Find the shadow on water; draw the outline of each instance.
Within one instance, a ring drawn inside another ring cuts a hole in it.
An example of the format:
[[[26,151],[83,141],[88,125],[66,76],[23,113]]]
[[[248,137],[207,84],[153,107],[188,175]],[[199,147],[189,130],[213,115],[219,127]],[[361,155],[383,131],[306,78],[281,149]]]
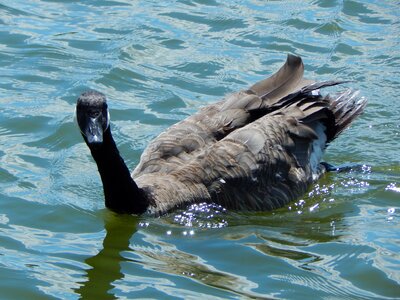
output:
[[[137,217],[126,215],[122,215],[116,216],[111,213],[105,217],[105,225],[106,235],[103,242],[103,249],[96,255],[85,260],[85,262],[90,268],[86,274],[87,281],[78,289],[74,291],[79,294],[81,299],[118,299],[111,291],[114,287],[113,282],[125,277],[121,270],[121,263],[130,260],[123,257],[122,252],[130,250],[130,239],[136,231],[138,221]]]

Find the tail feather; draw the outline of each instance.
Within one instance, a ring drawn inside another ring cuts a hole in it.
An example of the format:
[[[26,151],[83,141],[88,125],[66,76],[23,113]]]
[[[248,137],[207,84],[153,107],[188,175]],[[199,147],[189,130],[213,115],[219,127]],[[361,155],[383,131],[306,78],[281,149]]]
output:
[[[288,95],[275,105],[292,105],[297,102],[297,106],[306,113],[303,118],[303,122],[310,123],[317,120],[325,120],[327,131],[327,142],[329,143],[337,137],[364,111],[367,101],[364,97],[359,97],[359,91],[348,89],[333,95],[328,95],[324,97],[319,93],[319,89],[348,82],[349,81],[341,81],[332,80],[328,81],[318,82],[306,86],[298,91]]]
[[[299,85],[303,84],[305,85],[307,81],[303,80],[302,78],[304,70],[304,66],[301,58],[293,55],[289,54],[285,63],[277,72],[270,77],[258,82],[249,88],[249,90],[259,96],[263,101],[263,107],[268,107],[280,101],[282,98],[296,90]]]
[[[333,114],[335,119],[335,123],[334,132],[330,138],[330,141],[334,139],[347,128],[348,128],[353,121],[364,111],[367,101],[364,97],[359,97],[359,91],[348,90],[339,94],[333,96],[327,96],[331,98],[330,104],[330,108]]]

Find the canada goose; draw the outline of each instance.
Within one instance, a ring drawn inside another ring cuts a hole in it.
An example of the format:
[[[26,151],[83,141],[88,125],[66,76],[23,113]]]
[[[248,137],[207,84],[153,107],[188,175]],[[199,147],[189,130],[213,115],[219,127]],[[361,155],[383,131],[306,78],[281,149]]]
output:
[[[233,210],[272,210],[283,206],[304,194],[311,183],[326,170],[320,162],[324,150],[364,109],[367,101],[355,92],[349,90],[330,96],[321,96],[319,88],[343,83],[338,81],[311,82],[302,78],[304,67],[300,57],[288,55],[286,63],[272,76],[255,84],[248,89],[227,96],[221,101],[202,108],[199,112],[172,126],[153,140],[143,153],[138,165],[131,174],[120,155],[111,133],[109,115],[105,95],[96,91],[86,91],[77,100],[77,120],[83,137],[97,165],[103,184],[106,207],[114,211],[124,213],[159,215],[186,204],[198,202],[213,202]]]

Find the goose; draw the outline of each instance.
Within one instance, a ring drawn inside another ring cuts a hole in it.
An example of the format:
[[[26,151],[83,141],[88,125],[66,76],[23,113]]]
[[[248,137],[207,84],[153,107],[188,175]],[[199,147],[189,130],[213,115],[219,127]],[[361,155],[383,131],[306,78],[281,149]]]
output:
[[[346,82],[333,80],[318,82],[303,79],[304,67],[301,57],[289,54],[285,63],[275,74],[254,84],[249,88],[226,96],[220,101],[204,107],[194,114],[170,127],[153,140],[144,151],[136,168],[130,172],[119,152],[111,132],[109,111],[105,95],[95,90],[89,90],[81,94],[77,100],[76,115],[78,126],[96,164],[102,181],[106,208],[119,213],[161,215],[194,203],[213,203],[232,210],[265,211],[280,208],[303,195],[307,190],[329,168],[321,160],[325,148],[364,111],[367,100],[351,89],[324,96],[319,92],[321,88],[337,85]]]

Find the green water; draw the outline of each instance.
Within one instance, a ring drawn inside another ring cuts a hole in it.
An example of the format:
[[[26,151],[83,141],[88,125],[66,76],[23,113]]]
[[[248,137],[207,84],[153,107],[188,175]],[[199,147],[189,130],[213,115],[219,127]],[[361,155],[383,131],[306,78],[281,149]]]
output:
[[[135,299],[237,299],[260,298],[295,299],[400,299],[400,116],[400,75],[400,1],[321,1],[229,1],[207,0],[155,1],[21,1],[0,1],[0,299]],[[370,100],[365,114],[328,149],[324,159],[334,164],[358,165],[353,170],[325,176],[302,199],[276,212],[256,213],[226,212],[216,206],[208,213],[189,208],[157,219],[115,215],[104,208],[102,188],[96,167],[73,119],[76,98],[85,89],[94,88],[108,95],[114,136],[129,166],[133,169],[146,145],[165,128],[228,93],[244,88],[274,71],[284,62],[287,53],[302,55],[306,66],[306,78],[353,80],[348,84]]]

